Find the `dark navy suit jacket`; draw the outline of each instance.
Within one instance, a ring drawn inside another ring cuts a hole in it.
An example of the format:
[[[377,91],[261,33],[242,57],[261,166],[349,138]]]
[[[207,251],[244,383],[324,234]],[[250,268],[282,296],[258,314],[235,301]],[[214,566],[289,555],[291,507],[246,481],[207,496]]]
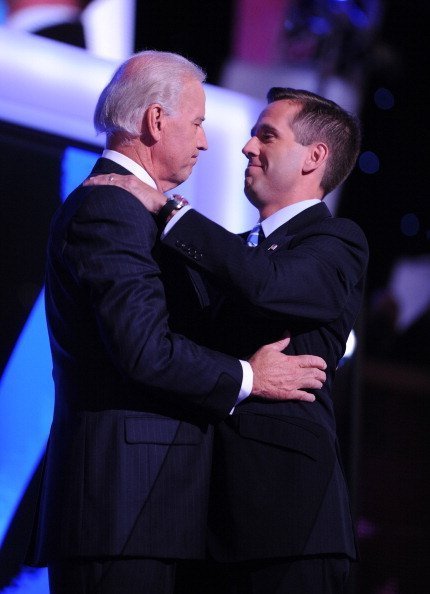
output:
[[[205,344],[235,356],[247,357],[263,344],[280,338],[287,329],[292,333],[292,340],[286,352],[290,354],[310,354],[322,356],[328,364],[326,384],[316,394],[316,402],[263,402],[250,398],[235,408],[235,414],[216,426],[209,524],[209,551],[215,559],[227,561],[333,553],[356,557],[356,547],[347,487],[341,465],[331,393],[336,369],[343,354],[348,336],[355,323],[362,300],[368,256],[367,242],[360,228],[350,220],[332,217],[324,203],[306,209],[276,230],[256,248],[248,248],[242,238],[231,234],[194,211],[186,212],[162,242],[185,257],[188,265],[203,270],[210,282],[226,295],[225,301],[217,302]]]
[[[213,352],[171,332],[169,325],[175,326],[174,316],[169,319],[160,269],[154,248],[158,232],[154,219],[132,195],[114,186],[92,187],[79,186],[68,198],[53,218],[47,256],[46,293],[46,312],[52,353],[55,388],[55,410],[48,444],[33,543],[27,563],[43,565],[54,559],[71,557],[132,556],[195,558],[204,556],[206,519],[213,430],[209,421],[227,416],[236,400],[242,380],[242,368],[237,358]],[[92,173],[129,173],[117,164],[101,158]]]

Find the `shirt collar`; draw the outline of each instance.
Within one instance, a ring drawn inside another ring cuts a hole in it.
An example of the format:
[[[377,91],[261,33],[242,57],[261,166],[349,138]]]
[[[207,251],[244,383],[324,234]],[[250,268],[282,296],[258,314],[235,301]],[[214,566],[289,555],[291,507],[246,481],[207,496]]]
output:
[[[153,188],[157,189],[156,185],[154,181],[145,169],[137,163],[128,157],[123,154],[118,152],[111,149],[103,149],[102,157],[106,158],[120,165],[132,173],[138,178],[142,181],[149,185]]]
[[[304,210],[321,202],[321,199],[308,199],[287,206],[277,211],[261,222],[262,227],[265,237],[267,237],[282,225]]]

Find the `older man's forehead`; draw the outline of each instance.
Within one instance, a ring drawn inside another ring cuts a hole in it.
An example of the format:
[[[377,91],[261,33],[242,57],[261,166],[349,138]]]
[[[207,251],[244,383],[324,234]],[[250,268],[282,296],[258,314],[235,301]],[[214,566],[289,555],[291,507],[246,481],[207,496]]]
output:
[[[205,113],[205,107],[206,97],[203,85],[197,79],[193,79],[186,82],[183,87],[179,97],[179,103],[182,108],[191,109],[199,113],[198,115],[204,119]]]

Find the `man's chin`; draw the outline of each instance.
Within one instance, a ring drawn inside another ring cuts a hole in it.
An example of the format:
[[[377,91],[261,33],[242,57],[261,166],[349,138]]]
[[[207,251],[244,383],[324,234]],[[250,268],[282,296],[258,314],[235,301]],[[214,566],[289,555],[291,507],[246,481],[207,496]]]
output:
[[[193,166],[197,163],[195,162],[185,168],[179,173],[177,177],[178,181],[177,180],[177,185],[184,183],[190,176],[193,170]]]
[[[175,188],[185,182],[189,177],[192,171],[191,167],[190,170],[186,173],[182,172],[181,175],[178,175],[171,179],[169,183],[170,187],[168,189],[170,190]]]

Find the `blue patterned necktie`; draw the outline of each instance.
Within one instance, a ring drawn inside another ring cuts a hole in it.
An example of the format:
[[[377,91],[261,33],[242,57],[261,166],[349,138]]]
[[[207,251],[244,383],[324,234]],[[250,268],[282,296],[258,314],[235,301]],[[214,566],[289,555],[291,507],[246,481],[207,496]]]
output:
[[[264,234],[261,225],[261,223],[257,223],[253,228],[249,234],[247,238],[247,245],[251,247],[255,247],[261,242],[264,237]]]

